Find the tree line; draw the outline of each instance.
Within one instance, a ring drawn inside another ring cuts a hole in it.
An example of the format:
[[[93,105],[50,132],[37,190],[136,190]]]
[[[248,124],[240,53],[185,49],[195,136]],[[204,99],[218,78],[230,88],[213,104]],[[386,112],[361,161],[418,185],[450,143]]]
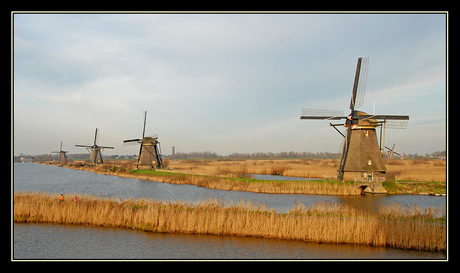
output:
[[[239,158],[244,159],[285,158],[300,158],[333,159],[341,158],[341,153],[319,152],[293,152],[295,151],[273,153],[273,152],[242,153],[233,153],[226,156],[220,155],[214,152],[205,151],[203,152],[190,152],[186,153],[182,152],[178,152],[173,155],[163,155],[164,158],[173,159],[213,159],[226,158],[235,159]],[[14,162],[20,161],[20,158],[31,158],[36,162],[50,161],[59,159],[59,154],[28,155],[21,155],[19,156],[14,156],[13,159]],[[426,153],[425,155],[413,154],[407,154],[403,153],[403,159],[412,158],[446,158],[446,150],[443,151],[437,151],[431,154]],[[67,159],[72,160],[85,160],[89,159],[90,153],[83,153],[81,154],[67,154]],[[138,155],[134,154],[135,155],[103,155],[103,159],[136,159]],[[387,156],[385,152],[384,156]]]

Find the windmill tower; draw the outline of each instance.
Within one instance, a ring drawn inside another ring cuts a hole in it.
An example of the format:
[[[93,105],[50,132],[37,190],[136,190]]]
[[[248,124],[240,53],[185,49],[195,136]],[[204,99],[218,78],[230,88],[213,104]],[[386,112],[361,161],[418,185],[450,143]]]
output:
[[[61,140],[60,149],[59,151],[52,151],[52,153],[58,153],[59,155],[59,162],[63,164],[66,164],[67,162],[66,153],[68,153],[68,151],[64,151],[62,150],[62,146],[63,142]]]
[[[138,168],[143,169],[152,169],[155,167],[161,169],[163,165],[161,154],[161,148],[159,148],[159,144],[158,137],[145,137],[145,130],[147,111],[144,111],[144,125],[143,130],[142,139],[132,139],[122,141],[126,143],[132,142],[136,142],[140,144],[140,148],[138,160]]]
[[[77,144],[74,146],[81,147],[85,147],[90,153],[90,163],[97,164],[101,164],[103,163],[102,156],[102,149],[114,149],[114,147],[106,146],[101,146],[97,145],[98,135],[98,128],[96,128],[95,134],[94,141],[93,145],[85,145]]]
[[[358,61],[352,93],[350,107],[351,113],[347,116],[343,116],[343,111],[320,110],[314,109],[303,109],[300,119],[345,120],[344,124],[329,124],[341,133],[335,126],[342,126],[346,127],[346,131],[345,135],[341,134],[345,139],[338,171],[337,178],[341,180],[351,180],[364,178],[385,177],[387,169],[383,161],[382,153],[377,138],[376,127],[398,128],[405,129],[410,116],[388,115],[370,115],[364,112],[356,110],[358,107],[362,106],[367,79],[368,63],[368,58],[359,58]]]
[[[387,155],[388,159],[392,159],[394,158],[394,154],[396,154],[400,156],[402,155],[394,150],[395,144],[395,142],[392,147],[393,148],[390,148],[386,146],[383,146],[388,150]]]

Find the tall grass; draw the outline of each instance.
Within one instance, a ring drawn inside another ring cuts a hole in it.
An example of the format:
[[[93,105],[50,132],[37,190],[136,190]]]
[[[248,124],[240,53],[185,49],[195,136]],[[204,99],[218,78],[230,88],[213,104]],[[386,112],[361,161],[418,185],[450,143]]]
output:
[[[78,197],[78,202],[68,201],[60,203],[57,195],[45,193],[22,193],[14,192],[14,222],[44,222],[129,228],[155,232],[189,233],[204,234],[247,236],[308,241],[322,243],[349,243],[376,246],[388,246],[407,249],[446,251],[446,226],[426,223],[423,217],[407,219],[407,215],[399,215],[397,207],[386,206],[381,213],[373,215],[358,211],[351,207],[325,202],[307,208],[302,204],[297,204],[287,213],[279,214],[263,205],[240,201],[236,204],[231,202],[224,203],[217,199],[201,200],[194,204],[186,203],[182,201],[169,202],[143,199],[132,199],[121,201],[109,198],[98,198],[86,195]]]
[[[291,166],[286,164],[282,164],[284,165],[275,165],[271,166],[269,172],[268,170],[267,174],[274,175],[280,175],[282,176],[286,171],[291,169]]]
[[[236,161],[206,160],[206,164],[202,164],[198,161],[193,164],[183,160],[170,160],[170,167],[180,172],[185,172],[195,174],[215,175],[216,170],[221,170],[220,174],[227,175],[238,172],[240,165],[246,164],[248,174],[278,174],[288,176],[318,178],[336,178],[339,160],[335,159],[293,159],[291,160],[246,160]],[[401,180],[446,182],[446,162],[441,160],[406,160],[394,159],[384,161],[387,167],[388,173],[396,179]]]
[[[352,184],[335,181],[313,181],[301,180],[297,181],[293,180],[285,181],[261,180],[251,179],[248,173],[248,164],[239,164],[228,171],[225,167],[221,167],[210,176],[204,175],[195,175],[154,171],[122,171],[112,172],[112,168],[104,169],[99,168],[83,167],[75,168],[79,170],[85,170],[103,174],[115,175],[128,178],[134,178],[174,184],[187,184],[216,189],[262,193],[282,194],[311,194],[334,195],[361,195],[361,190]],[[224,174],[230,177],[218,177],[217,174]]]
[[[255,192],[260,193],[291,193],[314,194],[343,195],[360,195],[359,189],[348,183],[325,182],[327,178],[336,178],[338,160],[334,159],[297,159],[295,160],[234,160],[230,161],[220,160],[170,160],[169,165],[173,169],[168,172],[184,173],[189,175],[172,176],[165,176],[155,172],[140,175],[132,172],[135,167],[135,161],[112,161],[106,160],[103,166],[96,167],[80,166],[73,164],[66,166],[75,169],[91,171],[103,174],[108,174],[141,179],[178,184],[189,184],[217,189]],[[445,161],[435,160],[386,160],[388,171],[388,177],[400,180],[421,181],[433,181],[446,182],[446,166]],[[289,181],[283,182],[250,180],[253,174],[271,174],[300,177],[326,179],[323,181]],[[240,180],[227,178],[241,178]]]
[[[191,174],[208,175],[223,175],[232,176],[256,174],[276,174],[280,175],[310,178],[336,178],[339,159],[302,159],[280,160],[190,160],[169,160],[168,166],[177,171]],[[387,167],[387,172],[389,177],[399,180],[422,181],[429,182],[433,181],[440,182],[446,182],[446,161],[442,160],[426,159],[409,159],[405,160],[397,159],[391,160],[384,160]],[[104,165],[106,165],[107,169],[112,168],[115,163],[122,171],[126,170],[136,168],[136,162],[132,160],[123,161],[119,160],[114,161],[106,160]],[[65,166],[83,169],[77,162],[72,163],[70,162]]]

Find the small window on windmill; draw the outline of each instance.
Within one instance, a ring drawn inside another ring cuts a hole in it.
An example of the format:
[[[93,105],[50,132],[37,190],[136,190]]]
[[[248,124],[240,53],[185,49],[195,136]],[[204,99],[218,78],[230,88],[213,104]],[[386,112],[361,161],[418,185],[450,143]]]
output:
[[[368,165],[372,165],[372,164],[371,160],[368,160]]]
[[[368,131],[366,130],[365,136],[368,137]]]

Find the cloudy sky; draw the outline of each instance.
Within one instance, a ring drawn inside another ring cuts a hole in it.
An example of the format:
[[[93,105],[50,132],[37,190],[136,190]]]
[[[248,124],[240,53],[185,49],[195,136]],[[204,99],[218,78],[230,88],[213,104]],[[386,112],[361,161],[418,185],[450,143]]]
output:
[[[364,105],[359,109],[372,114],[374,101],[376,114],[410,115],[410,120],[406,130],[386,130],[386,143],[395,143],[398,152],[423,154],[446,149],[446,14],[13,14],[13,60],[13,90],[14,154],[43,154],[58,149],[62,140],[64,149],[72,153],[87,152],[74,144],[92,144],[96,127],[100,129],[99,145],[116,146],[104,154],[138,154],[138,146],[124,146],[122,140],[142,137],[143,111],[148,111],[146,135],[158,134],[164,154],[170,154],[173,145],[178,152],[211,151],[220,154],[288,151],[339,152],[341,137],[326,121],[300,120],[302,108],[342,110],[347,115],[358,57],[369,57],[369,71]]]

